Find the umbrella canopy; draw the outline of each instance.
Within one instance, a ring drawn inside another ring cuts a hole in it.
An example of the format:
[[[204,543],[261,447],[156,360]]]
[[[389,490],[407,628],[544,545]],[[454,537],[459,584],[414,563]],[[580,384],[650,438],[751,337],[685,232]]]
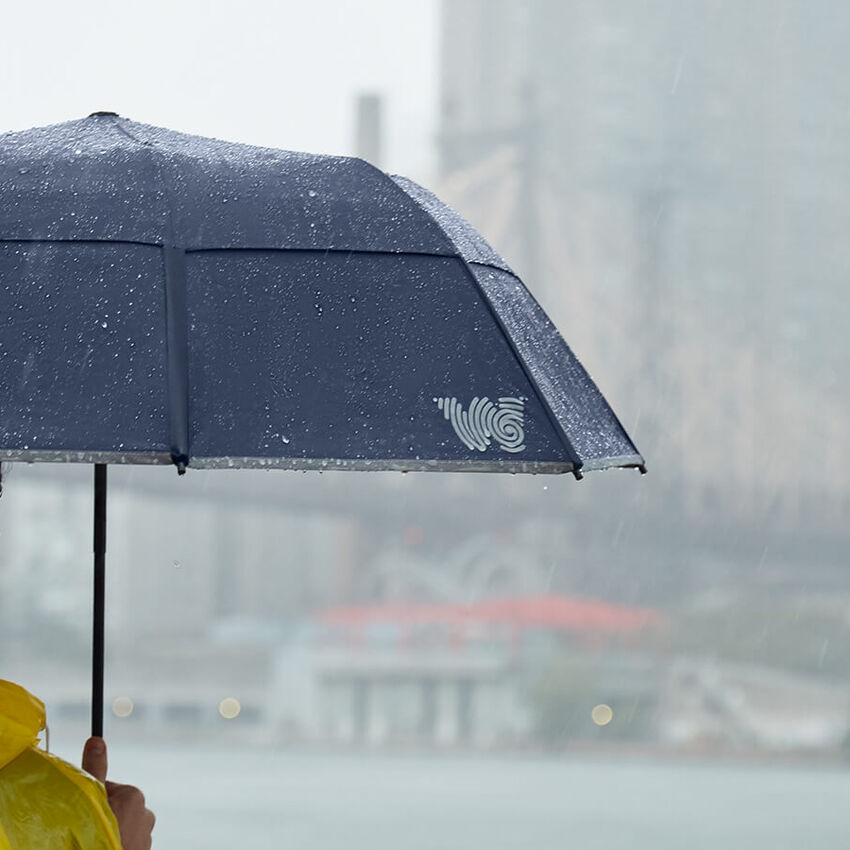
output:
[[[483,470],[562,472],[617,466],[642,467],[643,460],[593,382],[523,284],[476,231],[425,189],[401,177],[390,177],[361,160],[277,151],[210,140],[131,122],[110,113],[0,137],[0,398],[0,459],[174,464],[184,467],[243,467]]]
[[[174,463],[182,473],[187,466],[563,472],[618,466],[643,468],[643,460],[601,394],[534,299],[500,256],[460,217],[423,188],[401,177],[390,177],[361,160],[277,151],[204,139],[132,122],[111,113],[96,113],[82,120],[0,136],[0,459],[19,461],[74,461],[95,463],[94,557],[93,734],[102,734],[107,463]]]

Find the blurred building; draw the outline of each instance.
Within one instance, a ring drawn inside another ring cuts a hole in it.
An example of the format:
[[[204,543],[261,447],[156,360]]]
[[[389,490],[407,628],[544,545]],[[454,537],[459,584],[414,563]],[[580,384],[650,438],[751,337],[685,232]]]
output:
[[[215,645],[278,642],[305,612],[334,598],[341,573],[351,568],[351,520],[312,512],[283,512],[262,497],[223,500],[191,498],[173,486],[152,494],[148,486],[133,487],[131,470],[123,481],[116,472],[109,499],[107,598],[107,639],[112,670],[130,668],[144,677],[147,670],[179,678],[181,662],[199,679],[206,675],[203,660],[215,655]],[[90,478],[69,470],[67,475],[10,476],[0,512],[0,639],[0,659],[20,667],[44,653],[73,676],[88,666],[91,628],[91,526],[92,494]]]
[[[295,739],[366,745],[482,746],[520,744],[548,738],[546,724],[550,715],[557,714],[557,737],[588,738],[596,728],[591,715],[595,705],[633,706],[637,700],[651,713],[661,692],[666,664],[651,638],[663,633],[663,621],[658,612],[608,604],[600,601],[551,594],[490,599],[468,604],[386,603],[321,610],[299,638],[278,651],[270,704],[279,733]],[[636,738],[649,732],[634,722],[628,731]],[[565,658],[573,659],[567,676],[558,676]]]
[[[692,542],[777,541],[789,562],[837,560],[846,549],[850,486],[843,471],[850,463],[850,346],[846,331],[846,271],[850,266],[850,244],[841,235],[850,223],[850,150],[844,142],[850,132],[850,63],[843,48],[850,33],[850,5],[802,0],[738,3],[731,0],[594,0],[451,0],[443,3],[440,126],[441,192],[488,236],[523,276],[606,393],[648,460],[654,480],[647,518],[658,512]]]
[[[789,673],[774,669],[682,657],[672,663],[668,672],[659,729],[661,741],[669,746],[721,750],[733,748],[762,750],[779,752],[817,750],[841,752],[850,740],[850,686],[845,682],[828,683],[815,677]]]

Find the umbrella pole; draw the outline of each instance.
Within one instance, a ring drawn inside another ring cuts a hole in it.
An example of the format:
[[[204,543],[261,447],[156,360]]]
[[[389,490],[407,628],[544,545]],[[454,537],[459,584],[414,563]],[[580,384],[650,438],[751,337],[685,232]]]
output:
[[[93,612],[92,671],[92,713],[91,718],[92,736],[103,737],[103,709],[105,610],[105,573],[107,469],[106,464],[94,464],[94,536],[93,547],[94,553],[93,586],[94,595]]]

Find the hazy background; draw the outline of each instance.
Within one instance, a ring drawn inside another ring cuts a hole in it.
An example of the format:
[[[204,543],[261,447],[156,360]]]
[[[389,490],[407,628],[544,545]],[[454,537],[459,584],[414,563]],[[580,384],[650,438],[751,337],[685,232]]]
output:
[[[578,847],[647,846],[838,847],[850,743],[850,484],[847,299],[850,150],[850,8],[841,2],[694,0],[453,0],[421,2],[47,4],[6,8],[0,36],[0,131],[53,123],[108,108],[139,121],[260,145],[366,156],[433,189],[462,212],[517,269],[591,372],[647,459],[649,476],[614,471],[573,478],[374,473],[316,474],[110,469],[107,731],[121,775],[142,785],[160,816],[157,847],[273,839],[313,846],[561,847],[568,834]],[[12,466],[0,505],[0,673],[42,695],[60,751],[72,758],[85,735],[89,664],[91,469]],[[571,605],[575,621],[532,628],[516,614],[490,626],[448,624],[440,606],[495,599]],[[588,613],[605,611],[605,628]]]

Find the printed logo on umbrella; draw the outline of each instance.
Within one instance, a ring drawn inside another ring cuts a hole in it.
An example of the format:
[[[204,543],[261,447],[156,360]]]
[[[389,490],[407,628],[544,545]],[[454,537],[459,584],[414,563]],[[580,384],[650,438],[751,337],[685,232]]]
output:
[[[443,413],[445,419],[450,422],[456,434],[469,449],[484,452],[494,439],[501,450],[512,453],[517,453],[525,450],[524,437],[524,400],[516,397],[500,397],[495,403],[486,397],[480,398],[475,396],[465,410],[455,397],[442,397],[433,399]]]

